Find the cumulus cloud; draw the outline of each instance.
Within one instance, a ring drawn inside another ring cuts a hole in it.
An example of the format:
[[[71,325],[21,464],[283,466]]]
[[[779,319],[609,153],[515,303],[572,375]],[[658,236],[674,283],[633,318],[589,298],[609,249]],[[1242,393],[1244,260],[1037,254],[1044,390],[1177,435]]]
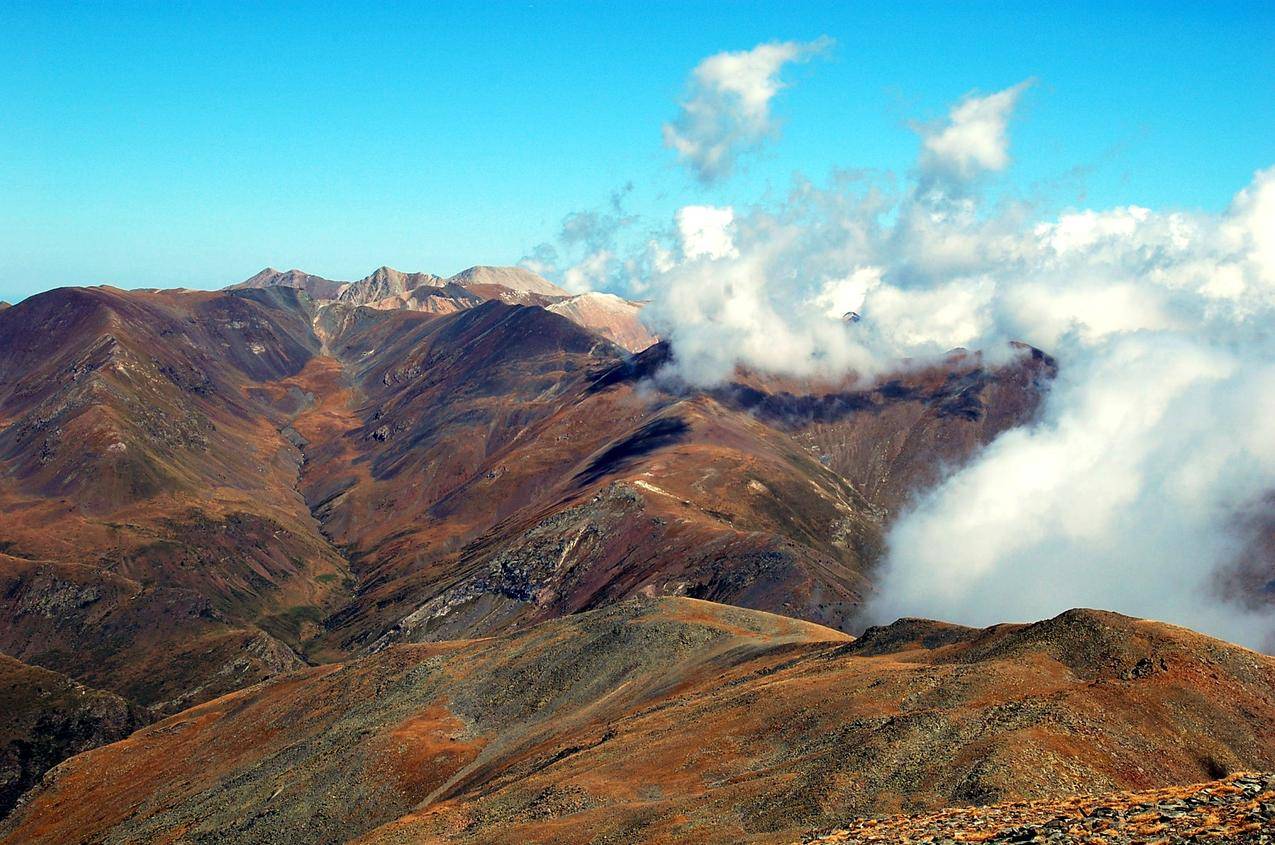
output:
[[[1275,226],[1275,169],[1259,172],[1223,215],[1162,214],[1139,208],[1076,212],[1033,228],[1022,248],[1030,260],[997,282],[1000,335],[1014,334],[1055,351],[1063,366],[1036,425],[1002,434],[973,463],[949,477],[895,524],[875,615],[932,615],[976,624],[1041,617],[1077,605],[1105,607],[1184,624],[1258,648],[1275,648],[1272,605],[1224,591],[1235,567],[1249,567],[1268,580],[1272,569],[1248,513],[1270,513],[1275,476],[1275,343],[1267,328],[1275,314],[1275,274],[1264,249]]]
[[[1004,170],[1009,162],[1007,129],[1010,116],[1024,90],[1032,84],[1029,79],[1011,87],[986,96],[968,95],[951,108],[946,121],[922,130],[923,152],[920,162],[920,168],[926,179],[957,183],[968,182],[983,173]]]
[[[1203,337],[1161,331],[1121,333],[1068,352],[1039,424],[1003,434],[973,463],[954,474],[893,526],[890,553],[874,611],[879,619],[917,614],[977,624],[1041,618],[1072,606],[1102,607],[1183,624],[1256,647],[1271,647],[1272,612],[1225,599],[1223,573],[1248,552],[1250,537],[1238,529],[1235,517],[1262,500],[1275,484],[1274,366],[1260,360],[1256,350],[1235,349]]]
[[[826,51],[834,42],[824,37],[811,42],[773,42],[759,45],[748,51],[718,53],[703,60],[692,71],[686,96],[675,119],[663,127],[665,145],[677,152],[678,157],[702,182],[711,183],[729,176],[740,154],[757,148],[778,131],[771,113],[771,101],[785,85],[778,76],[786,64],[807,60]]]
[[[674,213],[682,255],[689,259],[705,257],[712,259],[728,258],[737,255],[730,229],[734,219],[734,210],[729,207],[697,206],[684,206]]]
[[[691,384],[711,384],[729,376],[736,364],[795,375],[837,377],[852,371],[867,379],[897,366],[899,357],[937,355],[986,337],[993,328],[995,283],[987,274],[987,262],[1010,246],[999,243],[998,223],[979,220],[975,214],[932,215],[920,226],[912,194],[890,200],[882,190],[852,177],[826,190],[802,183],[777,207],[710,209],[699,207],[679,212],[664,255],[673,257],[642,278],[643,291],[652,300],[643,315],[653,329],[675,344],[677,375]],[[849,328],[844,319],[849,312],[861,312],[867,319]]]

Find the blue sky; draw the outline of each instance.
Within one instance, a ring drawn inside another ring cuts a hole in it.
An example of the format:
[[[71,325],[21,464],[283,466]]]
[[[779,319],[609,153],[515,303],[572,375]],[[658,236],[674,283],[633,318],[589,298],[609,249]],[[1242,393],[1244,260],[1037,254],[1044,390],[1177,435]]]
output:
[[[8,4],[0,16],[0,297],[11,301],[64,284],[220,287],[269,265],[355,279],[381,264],[446,274],[476,263],[512,263],[555,234],[567,212],[601,205],[614,189],[631,182],[630,209],[659,222],[685,203],[746,203],[784,189],[796,171],[820,180],[834,167],[871,167],[906,172],[916,160],[918,141],[908,122],[934,120],[967,91],[997,91],[1029,77],[1036,80],[1015,113],[1008,180],[1014,191],[1064,205],[1218,209],[1261,168],[1275,164],[1275,4],[810,4],[587,4],[439,3],[417,6],[345,4]],[[785,69],[788,87],[772,103],[783,133],[727,180],[705,188],[686,173],[663,143],[660,126],[674,117],[691,69],[707,55],[775,40],[810,41],[824,35],[837,42],[825,57]]]

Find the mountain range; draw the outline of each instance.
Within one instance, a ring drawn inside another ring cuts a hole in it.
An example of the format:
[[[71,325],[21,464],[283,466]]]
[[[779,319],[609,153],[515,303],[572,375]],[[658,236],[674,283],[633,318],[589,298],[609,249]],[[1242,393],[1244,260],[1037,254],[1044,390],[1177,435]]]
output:
[[[473,307],[490,300],[523,305],[538,305],[560,314],[631,352],[639,352],[658,340],[638,318],[641,305],[610,294],[591,291],[574,295],[524,268],[475,266],[446,279],[427,273],[405,273],[383,265],[364,279],[352,282],[333,281],[296,270],[283,271],[267,268],[241,283],[231,286],[231,290],[283,287],[303,291],[321,311],[334,307],[338,315],[352,306],[368,306],[378,309],[398,309],[437,313],[448,313]]]
[[[641,324],[641,304],[602,293],[571,294],[522,268],[475,267],[448,278],[381,268],[355,283],[269,269],[222,291],[60,288],[0,310],[0,681],[9,703],[0,717],[2,841],[507,842],[779,840],[856,816],[1189,783],[1246,769],[1275,769],[1275,660],[1165,624],[1080,609],[1040,623],[976,629],[916,619],[864,630],[863,602],[875,590],[888,527],[911,501],[1001,433],[1034,420],[1059,366],[1047,353],[1021,344],[1003,365],[964,351],[875,380],[803,381],[743,370],[711,390],[681,384],[667,367],[677,351]]]

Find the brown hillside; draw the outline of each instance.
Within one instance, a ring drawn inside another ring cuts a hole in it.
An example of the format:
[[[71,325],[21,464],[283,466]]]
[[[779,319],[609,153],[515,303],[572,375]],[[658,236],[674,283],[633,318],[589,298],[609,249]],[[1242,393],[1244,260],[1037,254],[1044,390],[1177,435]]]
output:
[[[915,620],[900,635],[887,627],[858,642],[829,629],[776,616],[682,598],[627,602],[494,639],[400,646],[360,660],[306,670],[193,708],[117,743],[69,760],[11,821],[4,842],[156,841],[289,842],[416,842],[779,841],[856,816],[1196,782],[1222,769],[1275,768],[1275,660],[1179,628],[1081,609],[1032,626],[1010,625],[962,633],[938,628],[938,639],[917,645]]]

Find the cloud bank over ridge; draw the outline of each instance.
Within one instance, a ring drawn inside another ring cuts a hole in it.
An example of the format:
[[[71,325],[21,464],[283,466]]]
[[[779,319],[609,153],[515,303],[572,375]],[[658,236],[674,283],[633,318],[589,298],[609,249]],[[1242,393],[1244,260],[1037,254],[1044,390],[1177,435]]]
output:
[[[989,184],[1010,165],[1009,130],[1015,108],[1032,84],[1029,79],[991,94],[968,94],[937,123],[916,126],[920,145],[913,173],[850,171],[835,174],[822,186],[799,178],[782,201],[753,205],[683,207],[669,226],[625,253],[609,241],[606,285],[651,301],[643,316],[673,347],[677,377],[704,386],[728,378],[737,365],[806,378],[872,377],[962,347],[979,350],[991,361],[1014,354],[1008,341],[1023,340],[1056,355],[1062,368],[1035,425],[1006,433],[895,521],[871,617],[927,616],[980,625],[1011,619],[1039,619],[1073,606],[1098,606],[1183,624],[1255,647],[1275,648],[1275,605],[1260,587],[1275,569],[1261,550],[1274,548],[1275,425],[1275,167],[1258,172],[1221,214],[1144,208],[1073,209],[1044,218],[1029,204],[989,196]],[[757,89],[765,126],[775,71],[786,58],[744,72],[737,85]],[[1225,589],[1244,572],[1251,578],[1244,602]],[[693,166],[721,174],[711,155]]]

